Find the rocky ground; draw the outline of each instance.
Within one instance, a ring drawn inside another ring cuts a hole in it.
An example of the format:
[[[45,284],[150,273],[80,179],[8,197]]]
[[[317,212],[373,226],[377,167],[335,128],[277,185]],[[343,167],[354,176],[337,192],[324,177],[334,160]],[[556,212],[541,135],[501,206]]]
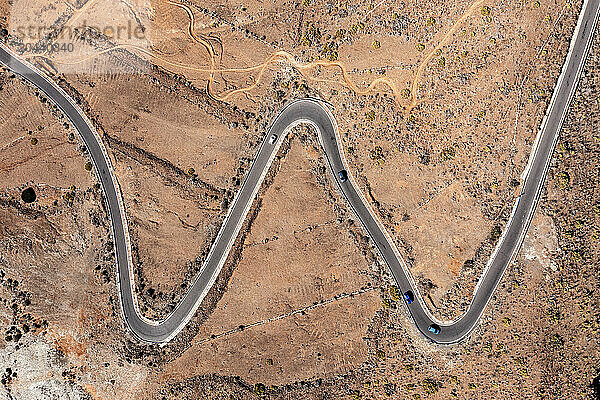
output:
[[[424,342],[393,294],[391,277],[329,178],[315,135],[306,128],[296,128],[283,146],[218,281],[193,320],[171,344],[162,348],[140,345],[131,338],[120,317],[113,252],[105,206],[86,150],[67,121],[41,94],[7,71],[0,72],[0,171],[0,300],[5,306],[0,313],[0,398],[189,399],[470,398],[593,398],[600,390],[598,265],[599,243],[597,77],[600,43],[597,39],[559,143],[540,208],[518,260],[510,267],[480,325],[465,344],[441,348]],[[157,1],[151,32],[166,32],[151,50],[172,56],[170,64],[124,50],[101,56],[120,73],[59,72],[57,60],[34,60],[80,103],[107,145],[124,196],[133,245],[136,281],[143,312],[150,317],[163,316],[173,308],[198,270],[270,120],[288,99],[310,95],[323,97],[334,105],[352,172],[405,255],[434,312],[449,319],[463,310],[512,205],[521,173],[567,47],[580,3],[530,2],[481,3],[452,2],[442,5],[399,2],[364,4],[308,1],[278,5],[229,3],[222,8],[190,3],[198,34],[206,35],[224,66],[261,64],[275,49],[288,48],[302,64],[315,60],[342,61],[359,85],[382,77],[398,84],[399,99],[382,83],[378,93],[359,95],[338,83],[342,76],[327,65],[305,71],[301,65],[275,64],[254,90],[219,100],[228,90],[251,85],[259,76],[227,72],[217,74],[210,93],[206,89],[207,74],[176,65],[209,63],[205,49],[188,34],[189,15],[180,7]],[[33,16],[78,16],[62,3]],[[420,64],[431,53],[415,91],[409,91]],[[85,46],[106,46],[105,38],[96,37]],[[24,202],[27,187],[36,194],[34,202]],[[466,21],[453,32],[453,23],[464,14]]]

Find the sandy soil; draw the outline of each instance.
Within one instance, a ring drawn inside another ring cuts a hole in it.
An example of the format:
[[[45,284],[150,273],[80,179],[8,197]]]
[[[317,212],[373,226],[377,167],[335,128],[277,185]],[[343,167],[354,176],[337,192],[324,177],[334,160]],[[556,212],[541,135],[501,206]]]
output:
[[[241,158],[252,158],[256,136],[261,134],[271,110],[278,109],[288,96],[297,96],[302,85],[332,102],[349,151],[352,173],[357,176],[409,262],[416,279],[430,292],[432,311],[444,318],[456,317],[464,309],[457,300],[468,295],[494,244],[485,241],[496,226],[502,227],[518,190],[519,180],[561,63],[578,7],[555,3],[475,3],[459,1],[426,7],[415,3],[385,3],[370,6],[312,1],[279,5],[234,3],[212,8],[200,4],[157,1],[151,4],[137,4],[136,23],[148,27],[143,51],[125,41],[116,42],[130,47],[122,48],[171,72],[180,74],[197,87],[206,87],[218,99],[222,99],[248,115],[251,132],[224,126],[218,108],[198,111],[184,93],[166,93],[161,83],[131,73],[70,76],[68,80],[76,91],[84,97],[108,135],[145,150],[185,171],[193,167],[202,181],[227,190]],[[139,71],[144,63],[116,51],[97,57],[103,62],[120,66],[123,71]],[[73,13],[68,19],[87,17],[96,22],[109,11],[97,4]],[[49,58],[59,72],[65,65],[82,59],[81,54],[56,54]],[[111,48],[110,42],[97,39],[78,46],[96,50]],[[372,95],[360,96],[353,92],[378,79]],[[345,88],[339,65],[348,70],[347,82],[357,86],[354,91]],[[297,66],[299,72],[290,74],[284,67]],[[183,260],[175,256],[166,260],[168,264]],[[262,64],[278,51],[279,58]],[[139,245],[141,253],[151,241]],[[215,73],[205,69],[214,63]],[[319,66],[310,62],[324,60]]]
[[[108,232],[108,222],[94,175],[84,168],[87,161],[77,141],[68,139],[73,133],[71,128],[65,128],[63,118],[52,113],[47,103],[41,101],[29,87],[5,73],[0,73],[2,88],[0,102],[13,113],[3,114],[2,143],[3,174],[1,184],[4,189],[0,198],[0,226],[1,294],[3,305],[1,317],[3,334],[0,340],[0,351],[3,368],[11,368],[15,375],[9,380],[4,379],[0,393],[8,398],[41,398],[52,395],[62,398],[86,398],[88,392],[95,393],[101,398],[114,398],[116,393],[133,397],[138,390],[131,382],[142,382],[147,373],[144,367],[126,362],[115,350],[122,346],[123,327],[119,315],[114,276],[114,260]],[[26,205],[21,199],[21,191],[26,187],[33,188],[38,196],[35,202]],[[39,140],[34,146],[30,141],[33,137]],[[72,194],[69,201],[64,194]]]
[[[336,215],[322,190],[316,183],[307,158],[313,157],[295,139],[271,186],[264,194],[263,206],[248,237],[240,262],[218,307],[204,324],[188,350],[164,371],[169,379],[182,379],[198,374],[225,373],[238,375],[245,379],[280,385],[286,381],[342,373],[365,361],[367,348],[361,338],[380,302],[378,293],[372,290],[325,304],[306,312],[294,312],[310,305],[332,299],[341,294],[364,291],[371,282],[368,265],[357,249],[352,239],[336,221]],[[259,326],[244,329],[210,340],[211,335],[216,335],[259,322]],[[284,315],[294,313],[271,323],[270,318]],[[295,355],[287,358],[284,354]]]
[[[93,172],[86,170],[87,157],[68,124],[26,85],[2,72],[0,154],[2,192],[0,204],[1,325],[0,360],[15,369],[15,376],[4,370],[0,394],[33,399],[43,390],[60,396],[106,398],[307,398],[515,398],[515,387],[522,398],[569,398],[571,389],[591,395],[597,366],[598,300],[593,278],[597,273],[597,175],[597,122],[589,111],[596,91],[593,68],[587,73],[548,182],[548,193],[517,263],[512,266],[477,330],[466,344],[442,349],[423,342],[402,307],[389,295],[390,277],[329,181],[312,134],[299,130],[262,193],[253,219],[208,303],[176,342],[161,349],[132,343],[119,314],[108,224]],[[145,313],[156,317],[169,311],[194,275],[273,115],[292,97],[317,95],[333,103],[352,172],[402,251],[437,316],[451,319],[463,310],[493,246],[492,232],[504,223],[566,49],[580,4],[545,1],[472,3],[460,1],[426,5],[416,2],[348,3],[308,0],[281,4],[263,2],[215,4],[185,3],[195,18],[191,36],[187,9],[162,1],[139,4],[138,23],[147,26],[149,54],[126,48],[97,57],[111,72],[88,63],[60,72],[65,59],[112,46],[107,37],[92,35],[82,42],[80,53],[34,60],[79,102],[106,142],[124,194],[135,252],[137,284]],[[212,49],[218,68],[258,66],[278,49],[291,53],[296,62],[274,63],[262,78],[257,70],[216,72],[208,90],[207,49]],[[80,3],[50,3],[31,17],[60,25],[79,16]],[[371,95],[360,95],[345,87],[338,68],[325,66],[302,68],[313,60],[341,61],[353,83],[364,85],[383,77]],[[39,199],[27,205],[19,199],[24,187],[33,187]],[[260,77],[258,87],[223,98],[229,91],[254,85]],[[7,27],[9,7],[1,1],[2,25]],[[42,367],[35,371],[27,369],[27,360],[36,358]],[[42,374],[50,374],[41,387],[34,386]],[[99,5],[86,11],[107,14]],[[385,83],[396,85],[396,98]]]

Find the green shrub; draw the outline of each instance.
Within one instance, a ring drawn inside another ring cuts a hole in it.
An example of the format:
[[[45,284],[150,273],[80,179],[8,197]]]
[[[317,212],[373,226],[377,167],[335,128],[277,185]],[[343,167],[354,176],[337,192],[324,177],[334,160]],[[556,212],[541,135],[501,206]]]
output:
[[[262,383],[256,383],[253,390],[254,394],[258,396],[264,396],[266,393],[266,386]]]
[[[398,301],[401,299],[401,295],[399,290],[398,287],[394,286],[390,286],[388,291],[390,296],[394,301]]]
[[[442,150],[440,154],[440,158],[443,162],[452,160],[455,156],[456,155],[456,151],[455,147],[446,147],[446,148]]]
[[[561,189],[565,189],[569,186],[570,182],[570,178],[569,174],[565,171],[559,171],[555,176],[555,182],[558,188]]]
[[[434,379],[428,378],[427,378],[422,381],[423,390],[424,388],[425,393],[430,394],[434,394],[438,392],[440,386],[438,382],[437,383]]]

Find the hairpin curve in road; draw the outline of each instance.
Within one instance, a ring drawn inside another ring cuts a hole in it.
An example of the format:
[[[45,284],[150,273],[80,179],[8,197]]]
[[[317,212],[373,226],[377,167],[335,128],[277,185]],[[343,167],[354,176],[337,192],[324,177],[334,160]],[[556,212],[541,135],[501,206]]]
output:
[[[476,325],[496,288],[506,268],[516,256],[533,217],[549,166],[550,160],[593,37],[598,15],[600,0],[585,0],[571,43],[570,48],[524,173],[524,182],[505,230],[476,287],[471,304],[464,314],[450,323],[444,323],[435,319],[427,309],[405,264],[392,240],[356,185],[345,160],[335,119],[326,105],[318,99],[301,99],[293,101],[283,108],[271,125],[249,171],[233,202],[205,261],[189,290],[173,311],[164,320],[151,320],[141,315],[135,293],[129,237],[122,196],[110,160],[99,136],[83,112],[67,94],[51,79],[28,63],[22,60],[5,45],[0,43],[0,62],[17,74],[22,76],[44,93],[69,119],[85,143],[92,159],[107,203],[114,242],[117,265],[117,279],[123,317],[134,336],[143,342],[164,344],[171,340],[189,322],[216,279],[230,251],[265,176],[284,138],[293,127],[303,123],[312,126],[316,131],[332,176],[343,196],[359,220],[391,272],[401,293],[412,292],[406,305],[419,331],[436,344],[453,344],[466,337]]]

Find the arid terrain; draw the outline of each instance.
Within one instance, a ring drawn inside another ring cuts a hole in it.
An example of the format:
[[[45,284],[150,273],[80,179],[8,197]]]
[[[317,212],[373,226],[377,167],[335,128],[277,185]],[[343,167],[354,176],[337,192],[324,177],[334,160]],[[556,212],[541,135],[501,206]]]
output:
[[[506,222],[519,189],[522,174],[569,45],[582,2],[547,1],[353,2],[310,0],[283,2],[110,1],[28,2],[0,2],[0,24],[3,40],[55,80],[87,114],[106,146],[123,195],[131,238],[136,286],[142,313],[151,318],[165,317],[175,306],[200,268],[273,116],[292,99],[311,95],[331,103],[352,174],[407,261],[431,312],[443,321],[455,318],[467,308],[476,284]],[[138,344],[122,321],[115,276],[116,266],[106,205],[87,150],[69,122],[43,94],[5,69],[0,72],[0,297],[0,399],[387,399],[563,399],[591,399],[600,397],[600,284],[599,113],[600,39],[596,38],[554,157],[541,203],[517,261],[510,266],[480,323],[465,343],[442,347],[424,341],[393,291],[393,278],[332,181],[315,134],[307,126],[296,127],[282,145],[220,276],[189,325],[165,347]],[[25,44],[71,43],[75,48],[34,54]],[[109,20],[113,30],[123,25],[138,35],[121,37],[104,29]],[[16,28],[29,25],[45,27],[38,36]],[[25,189],[34,189],[35,201],[25,202]],[[72,29],[84,23],[100,29]],[[73,38],[60,37],[68,29]]]

